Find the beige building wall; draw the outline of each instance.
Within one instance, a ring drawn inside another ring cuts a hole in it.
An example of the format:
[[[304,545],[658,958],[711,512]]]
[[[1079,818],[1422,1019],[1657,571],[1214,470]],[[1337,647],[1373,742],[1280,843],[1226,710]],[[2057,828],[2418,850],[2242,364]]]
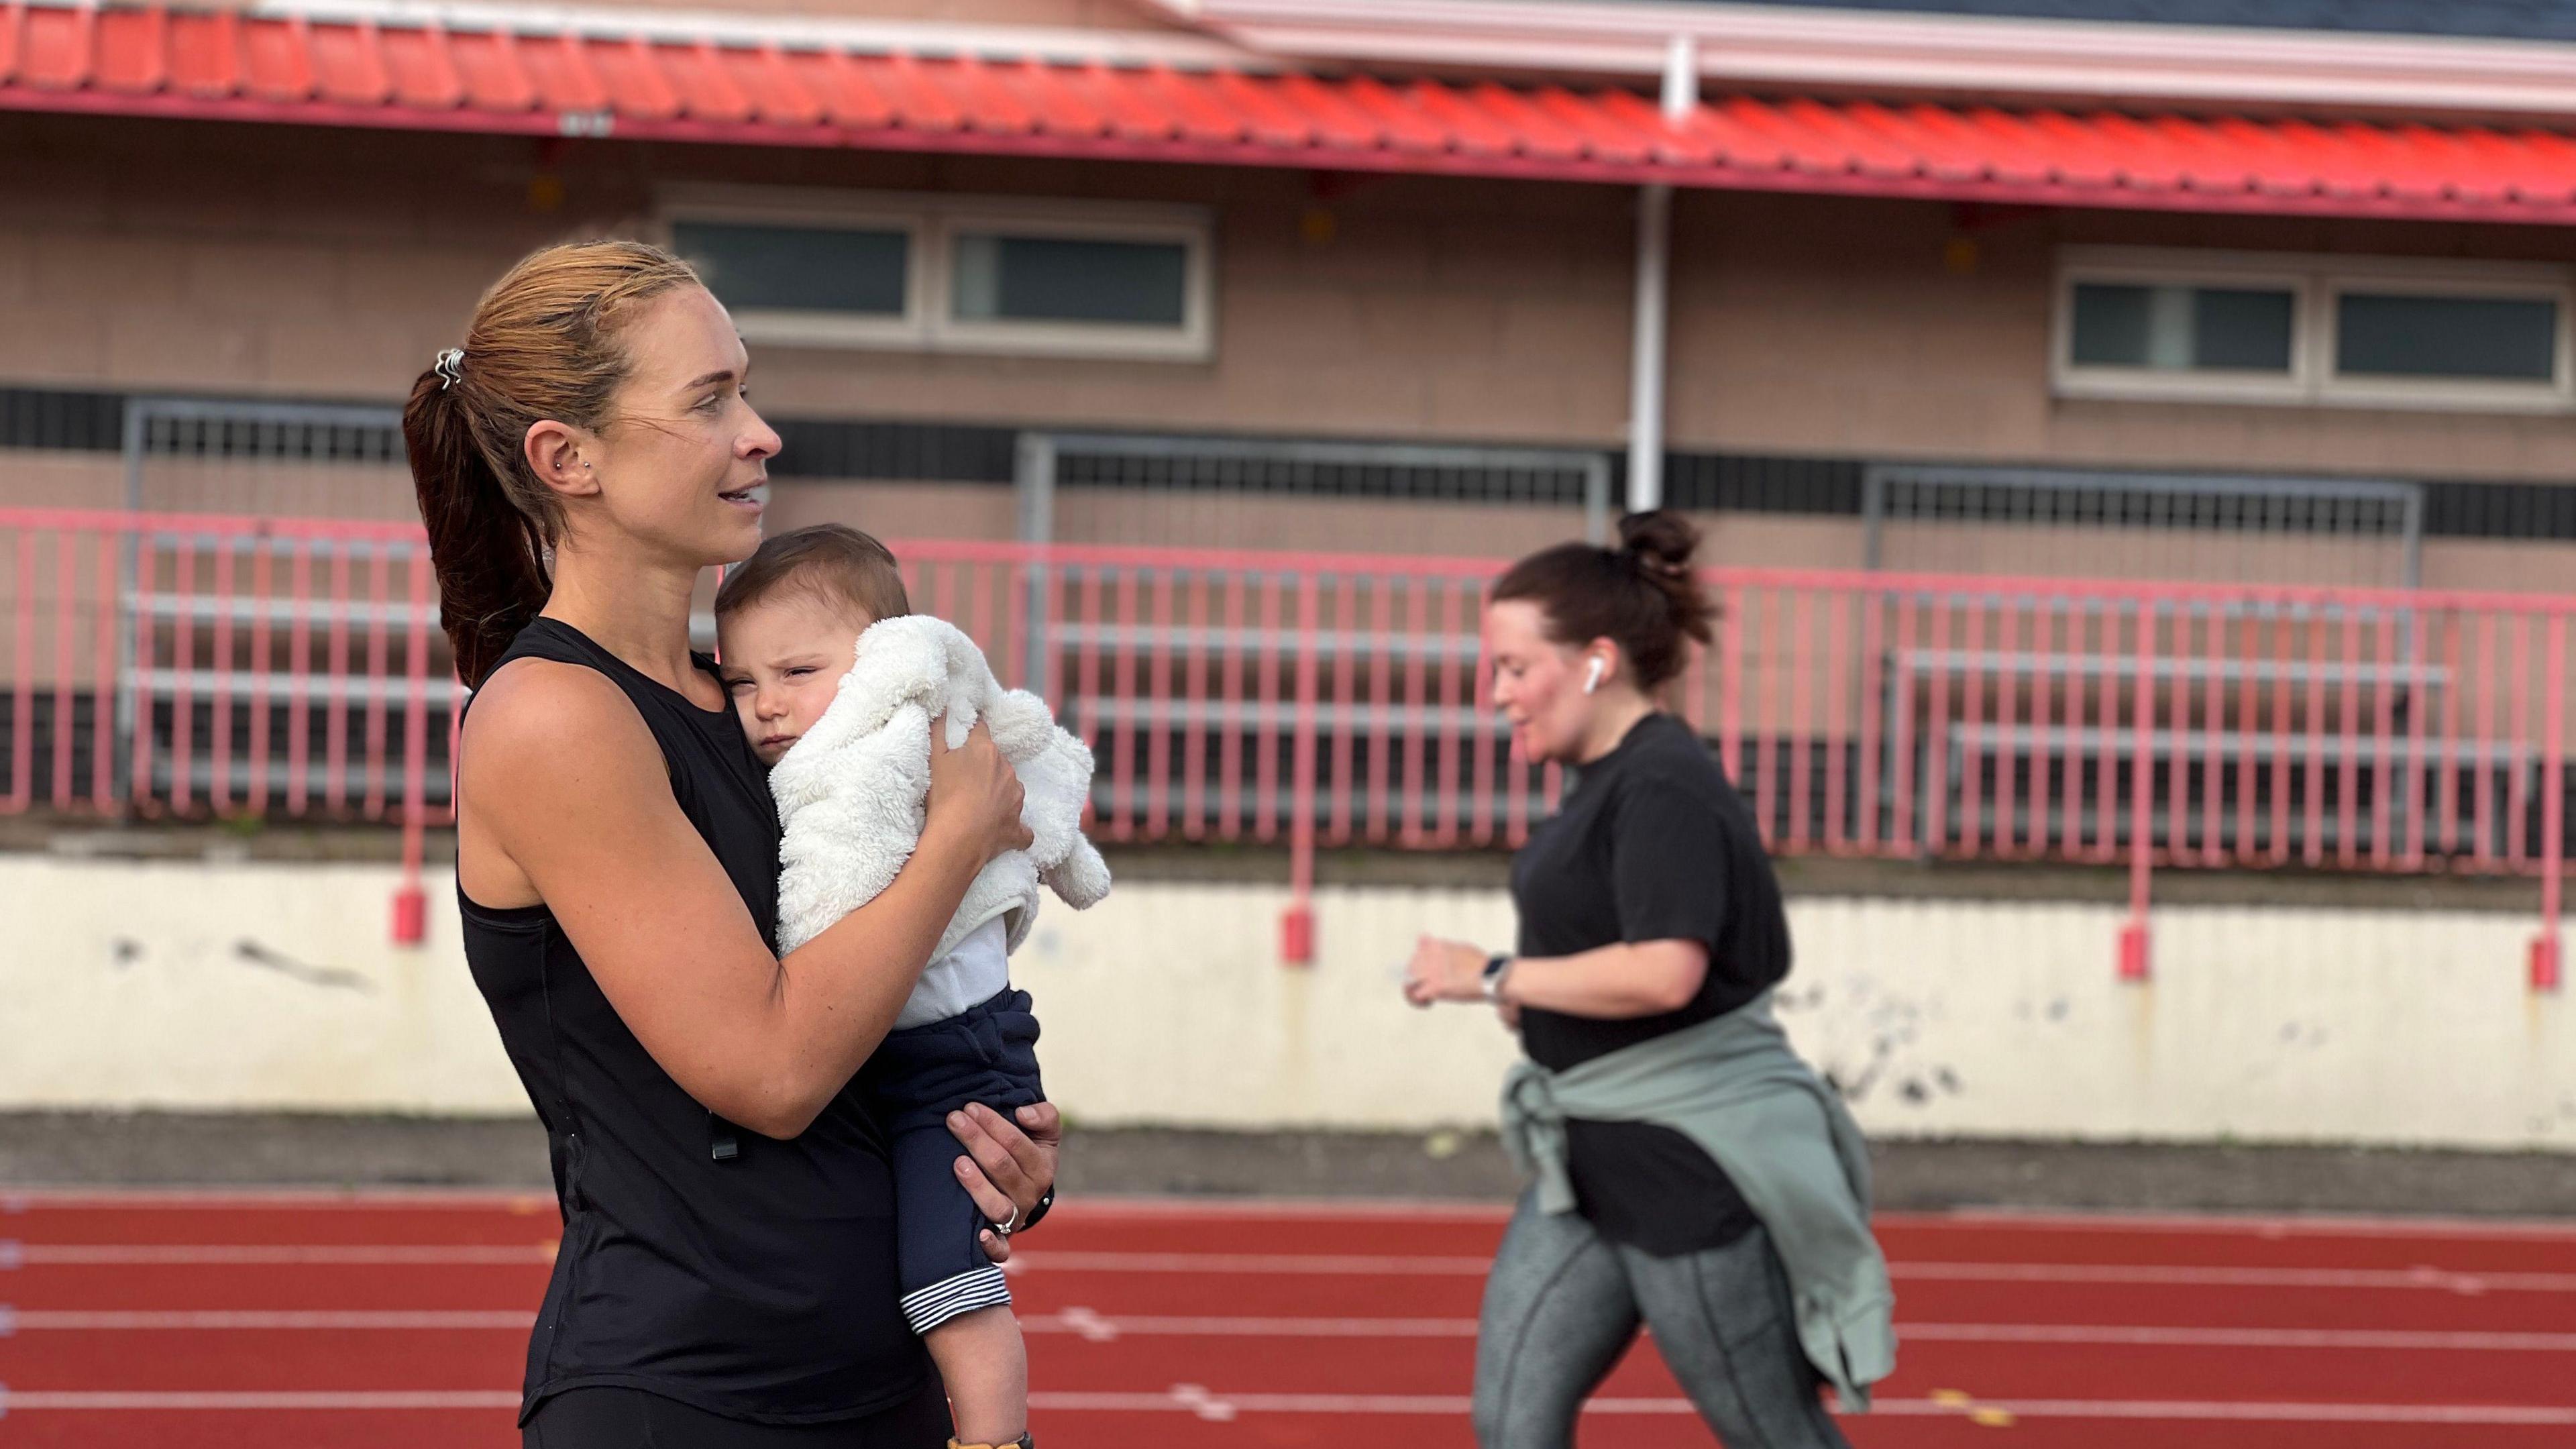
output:
[[[1671,325],[1670,436],[1675,447],[1858,457],[2559,481],[2576,473],[2576,416],[2053,399],[2048,384],[2051,284],[2058,247],[2078,244],[2576,263],[2576,242],[2565,229],[2041,210],[1999,214],[1932,202],[1864,201],[1694,191],[1676,205]]]
[[[520,253],[548,239],[651,228],[660,192],[696,182],[1177,202],[1209,206],[1217,221],[1217,355],[1200,363],[973,357],[764,345],[758,359],[764,404],[797,415],[1616,445],[1627,414],[1632,198],[1620,188],[1403,177],[1318,180],[1302,173],[837,151],[579,143],[552,160],[521,139],[18,116],[0,118],[0,141],[16,162],[0,192],[0,381],[392,399],[460,329],[477,293]],[[1675,446],[1742,453],[2171,466],[2552,480],[2576,472],[2576,417],[2054,400],[2046,383],[2049,281],[2057,246],[2093,242],[2566,261],[2571,243],[2556,230],[2039,211],[1986,223],[1945,204],[1691,192],[1676,215],[1669,416]],[[541,172],[563,182],[560,207],[530,189]]]
[[[653,230],[657,196],[699,183],[1186,203],[1215,217],[1217,350],[1203,363],[983,357],[764,345],[754,350],[761,405],[782,416],[1618,447],[1627,418],[1633,197],[1613,187],[774,148],[692,147],[14,115],[0,126],[0,383],[392,401],[460,331],[479,291],[527,248],[562,237]],[[1988,213],[1936,204],[1691,192],[1677,207],[1668,429],[1675,448],[1745,454],[2265,470],[2556,482],[2576,472],[2576,417],[2057,400],[2047,390],[2048,285],[2058,246],[2108,243],[2567,261],[2576,245],[2553,229],[2065,212]],[[1573,511],[1270,498],[1228,501],[1067,489],[1059,515],[1067,538],[1504,555],[1575,531]],[[783,484],[779,521],[846,516],[890,534],[1006,536],[1008,493],[987,484]],[[1711,549],[1719,561],[1844,567],[1861,561],[1859,523],[1848,517],[1727,514]],[[2426,582],[2550,588],[2576,559],[2562,546],[2437,542],[2426,550]],[[111,461],[0,452],[0,503],[112,503],[122,495]],[[399,517],[409,507],[398,480],[264,492],[209,485],[206,505]],[[1999,530],[1922,562],[2055,573],[2072,557],[2116,574],[2119,560]],[[871,0],[872,13],[1127,24],[1107,0],[995,0],[968,6]],[[2316,573],[2285,556],[2282,577]]]
[[[1218,352],[1209,363],[997,358],[763,346],[756,357],[763,405],[789,415],[1499,440],[1609,442],[1624,418],[1627,272],[1624,197],[1601,189],[1377,178],[1327,201],[1304,174],[851,152],[577,145],[551,164],[529,140],[0,116],[0,148],[26,160],[0,182],[0,381],[386,400],[400,397],[439,347],[454,344],[478,293],[529,247],[572,236],[652,231],[660,189],[704,182],[1194,203],[1216,215]],[[560,208],[538,208],[530,185],[541,172],[562,180]]]

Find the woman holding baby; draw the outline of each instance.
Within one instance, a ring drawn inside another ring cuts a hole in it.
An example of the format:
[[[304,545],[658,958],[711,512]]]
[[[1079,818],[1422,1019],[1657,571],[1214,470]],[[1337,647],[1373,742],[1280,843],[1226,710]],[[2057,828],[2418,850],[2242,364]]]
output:
[[[611,242],[552,248],[525,259],[483,297],[463,342],[416,382],[404,426],[459,674],[475,693],[461,732],[457,877],[468,962],[547,1133],[565,1231],[530,1345],[521,1418],[525,1444],[553,1449],[656,1444],[922,1449],[950,1442],[950,1408],[899,1303],[887,1134],[849,1085],[887,1037],[981,871],[1029,843],[1019,777],[980,728],[955,746],[931,729],[927,811],[907,862],[873,898],[783,956],[777,952],[781,828],[762,768],[710,661],[689,649],[691,591],[703,568],[744,560],[761,541],[759,486],[780,443],[747,398],[748,360],[728,316],[684,264],[651,246]],[[1001,1114],[979,1104],[950,1115],[956,1180],[991,1227],[979,1240],[994,1261],[1051,1198],[1059,1122],[1042,1101]]]

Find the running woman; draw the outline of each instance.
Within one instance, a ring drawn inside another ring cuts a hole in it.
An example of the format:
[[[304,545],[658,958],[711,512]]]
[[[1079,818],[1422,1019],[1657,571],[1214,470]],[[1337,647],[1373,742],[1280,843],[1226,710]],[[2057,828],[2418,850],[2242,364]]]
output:
[[[1713,611],[1690,567],[1698,536],[1679,516],[1648,512],[1623,519],[1617,548],[1567,543],[1520,560],[1492,588],[1482,627],[1495,700],[1523,761],[1562,763],[1570,776],[1559,813],[1537,827],[1512,864],[1520,938],[1511,954],[1425,937],[1406,970],[1408,1000],[1493,1003],[1520,1032],[1527,1056],[1506,1081],[1505,1143],[1536,1181],[1521,1201],[1489,1277],[1479,1328],[1472,1416],[1482,1449],[1568,1449],[1580,1407],[1646,1324],[1676,1378],[1728,1449],[1848,1449],[1819,1395],[1823,1382],[1852,1410],[1893,1367],[1892,1293],[1867,1221],[1867,1155],[1847,1111],[1790,1050],[1769,1012],[1770,993],[1791,969],[1790,939],[1779,889],[1751,815],[1697,735],[1657,699],[1685,662],[1686,640],[1708,642]]]

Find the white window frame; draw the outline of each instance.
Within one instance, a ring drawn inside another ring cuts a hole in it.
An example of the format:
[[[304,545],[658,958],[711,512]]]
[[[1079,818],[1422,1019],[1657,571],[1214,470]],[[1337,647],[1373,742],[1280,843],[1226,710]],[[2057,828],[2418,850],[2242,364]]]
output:
[[[776,345],[967,354],[1164,361],[1207,361],[1214,355],[1214,225],[1209,209],[1185,206],[903,193],[820,193],[747,188],[711,187],[676,190],[663,196],[660,212],[665,240],[676,221],[750,222],[759,224],[904,229],[910,238],[906,315],[899,320],[767,308],[735,314],[745,341]],[[1033,236],[1180,244],[1184,248],[1183,319],[1180,327],[962,319],[953,314],[953,256],[958,236],[992,231]]]
[[[2500,412],[2563,411],[2576,407],[2576,292],[2569,269],[2551,265],[2379,257],[2070,246],[2060,251],[2052,293],[2049,381],[2053,395],[2069,398]],[[2556,378],[2547,385],[2435,378],[2341,377],[2335,373],[2337,300],[2346,291],[2554,300],[2558,318]],[[2292,292],[2291,364],[2286,373],[2166,370],[2074,364],[2072,357],[2075,287],[2081,283],[2283,289]]]
[[[2053,390],[2060,396],[2158,400],[2227,400],[2295,404],[2313,395],[2316,358],[2305,323],[2311,308],[2309,280],[2299,270],[2248,264],[2219,265],[2208,259],[2168,253],[2094,253],[2070,251],[2062,255],[2054,292],[2051,349]],[[2285,373],[2242,370],[2176,370],[2075,363],[2073,359],[2075,292],[2083,284],[2284,290],[2291,294],[2290,365]]]
[[[925,256],[932,243],[920,213],[855,197],[783,200],[771,193],[724,190],[690,194],[685,200],[663,208],[660,237],[666,246],[675,243],[676,224],[683,221],[837,229],[900,231],[908,237],[904,311],[899,317],[872,316],[820,309],[742,309],[732,317],[744,340],[783,345],[904,349],[919,347],[926,334]]]
[[[2341,269],[2320,279],[2317,308],[2326,401],[2361,406],[2506,411],[2557,411],[2576,407],[2576,353],[2571,353],[2571,288],[2561,268],[2515,268],[2476,275]],[[2543,300],[2555,303],[2554,380],[2542,383],[2371,374],[2343,375],[2338,371],[2340,300],[2348,292],[2425,296],[2465,296],[2520,301]]]

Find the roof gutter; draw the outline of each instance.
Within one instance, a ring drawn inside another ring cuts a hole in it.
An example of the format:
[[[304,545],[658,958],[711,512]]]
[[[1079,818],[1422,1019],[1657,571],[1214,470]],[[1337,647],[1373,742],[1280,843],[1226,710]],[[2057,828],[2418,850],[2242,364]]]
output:
[[[1632,76],[1656,76],[1674,39],[1692,42],[1702,80],[1736,87],[2133,100],[2158,103],[2576,116],[2576,44],[2262,29],[1846,11],[1754,4],[1556,3],[1546,0],[1151,0],[1160,10],[1251,51],[1308,60]]]
[[[339,24],[539,36],[570,36],[619,41],[640,37],[650,42],[839,50],[854,54],[903,54],[924,57],[971,57],[987,60],[1269,72],[1283,68],[1279,61],[1202,33],[1177,28],[1132,30],[810,17],[745,11],[711,11],[582,4],[524,4],[501,0],[251,0],[239,8],[248,17],[299,20],[307,24]],[[27,4],[56,8],[92,7],[97,0],[24,0]]]

